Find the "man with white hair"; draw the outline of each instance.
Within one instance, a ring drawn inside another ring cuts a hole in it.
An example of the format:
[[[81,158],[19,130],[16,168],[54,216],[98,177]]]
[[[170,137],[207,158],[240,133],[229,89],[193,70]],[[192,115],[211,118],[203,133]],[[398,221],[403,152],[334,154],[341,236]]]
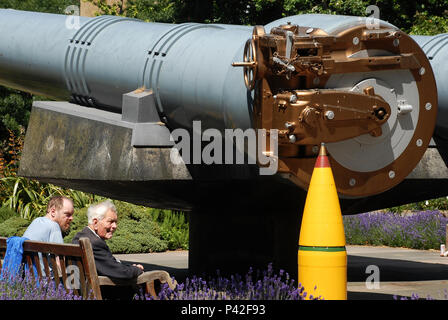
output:
[[[89,206],[87,213],[88,219],[88,226],[81,231],[77,233],[73,239],[72,243],[78,244],[80,238],[86,237],[90,239],[98,275],[119,279],[130,279],[138,277],[139,275],[143,273],[143,265],[125,265],[115,258],[109,248],[105,241],[106,240],[110,239],[117,228],[117,211],[112,201],[107,200],[96,205]]]

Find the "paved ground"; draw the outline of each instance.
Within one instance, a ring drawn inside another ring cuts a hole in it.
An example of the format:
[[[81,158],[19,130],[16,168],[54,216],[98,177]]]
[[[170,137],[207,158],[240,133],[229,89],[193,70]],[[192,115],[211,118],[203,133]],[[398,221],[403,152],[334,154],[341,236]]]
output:
[[[448,299],[445,295],[445,290],[448,290],[448,257],[440,257],[440,252],[433,250],[416,250],[400,248],[357,246],[347,246],[348,260],[347,274],[348,276],[348,299],[363,299],[367,300],[388,299],[393,298],[394,295],[410,297],[413,293],[425,299],[428,295],[434,299]],[[372,270],[366,273],[366,269],[370,265],[378,266],[379,274],[379,288],[368,288],[366,284],[366,279],[370,287],[372,284],[368,278],[372,274]]]
[[[166,251],[168,252],[158,253],[136,254],[117,254],[113,256],[124,262],[135,263],[142,264],[146,270],[150,270],[157,269],[165,270],[177,279],[181,281],[187,276],[188,272],[188,251]]]
[[[440,257],[439,252],[432,250],[416,250],[399,248],[360,246],[347,246],[348,260],[347,270],[348,284],[348,300],[391,300],[394,295],[410,297],[413,293],[425,299],[428,295],[434,299],[448,299],[448,291],[446,297],[445,292],[448,288],[448,257]],[[188,251],[170,251],[172,252],[142,254],[116,255],[119,260],[143,264],[146,269],[161,269],[166,270],[180,280],[184,279],[188,272]],[[374,286],[375,275],[379,276],[379,288]],[[377,274],[373,273],[378,270]]]

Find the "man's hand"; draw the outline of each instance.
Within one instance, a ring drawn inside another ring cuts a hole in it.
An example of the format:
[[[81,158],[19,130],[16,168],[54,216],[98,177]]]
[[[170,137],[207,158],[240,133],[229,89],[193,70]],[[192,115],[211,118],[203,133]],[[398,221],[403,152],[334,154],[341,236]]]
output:
[[[140,264],[133,264],[132,266],[136,267],[142,270],[143,271],[144,271],[144,267]]]

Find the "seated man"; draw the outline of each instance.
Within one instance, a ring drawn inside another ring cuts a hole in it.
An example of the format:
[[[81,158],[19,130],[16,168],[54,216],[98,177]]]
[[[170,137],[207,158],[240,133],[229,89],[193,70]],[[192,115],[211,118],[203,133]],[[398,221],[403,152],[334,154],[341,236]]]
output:
[[[85,237],[89,238],[92,246],[97,272],[99,276],[106,276],[118,279],[130,279],[138,277],[139,275],[143,273],[143,265],[125,265],[115,258],[109,248],[105,241],[111,238],[117,227],[117,221],[118,219],[115,206],[109,199],[103,202],[89,207],[87,212],[88,220],[88,225],[81,231],[77,233],[73,239],[72,243],[78,244],[80,238]]]
[[[63,196],[55,196],[50,199],[47,205],[46,214],[44,217],[39,217],[33,220],[33,221],[26,230],[23,236],[31,240],[37,241],[58,243],[62,244],[64,243],[62,235],[62,231],[68,230],[73,219],[74,209],[72,200]]]
[[[54,196],[48,202],[45,216],[34,219],[28,227],[22,237],[28,238],[29,240],[45,242],[50,242],[62,244],[64,243],[63,239],[62,232],[68,230],[73,219],[74,210],[73,201],[67,197],[61,196]],[[45,276],[44,265],[41,252],[39,253],[39,258],[42,272]],[[57,257],[56,262],[58,266],[59,275],[61,275],[60,263]],[[51,266],[49,271],[52,271]]]

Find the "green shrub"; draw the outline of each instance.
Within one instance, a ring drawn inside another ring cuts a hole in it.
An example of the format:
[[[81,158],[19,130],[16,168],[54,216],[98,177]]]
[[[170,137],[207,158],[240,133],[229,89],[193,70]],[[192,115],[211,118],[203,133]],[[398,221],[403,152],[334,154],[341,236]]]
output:
[[[21,217],[16,215],[0,223],[0,236],[4,237],[19,236],[23,236],[23,234],[26,230],[30,223],[30,221],[22,218]]]
[[[64,196],[70,198],[73,202],[74,208],[79,209],[86,208],[94,203],[98,203],[107,199],[103,197],[88,193],[76,190],[70,189],[64,189],[60,187],[53,185],[49,184],[50,189],[52,194]]]
[[[17,215],[17,213],[13,210],[9,208],[5,207],[0,207],[0,223],[1,223],[8,219]]]
[[[119,221],[125,219],[140,220],[146,217],[150,217],[150,215],[151,209],[143,206],[136,205],[121,201],[113,201],[116,207]]]
[[[161,227],[161,236],[166,242],[167,240],[168,248],[169,250],[173,250],[180,249],[188,250],[189,246],[189,235],[188,231],[176,229],[170,229]]]
[[[80,209],[75,209],[72,222],[71,221],[70,229],[65,233],[64,242],[67,243],[71,243],[75,235],[87,226],[87,208],[84,208]]]
[[[188,250],[189,246],[189,225],[188,220],[185,214],[181,212],[171,212],[165,216],[167,216],[162,225],[161,228],[163,231],[168,233],[168,237],[161,236],[165,239],[169,240],[169,246],[171,250],[180,249]]]
[[[145,218],[138,221],[137,220],[127,219],[118,223],[118,227],[111,239],[107,241],[110,248],[113,253],[138,253],[159,252],[166,251],[168,248],[167,242],[161,239],[160,238],[160,230],[156,223],[147,218]]]
[[[404,211],[419,211],[436,210],[440,210],[444,211],[448,210],[448,197],[441,197],[439,198],[431,199],[423,201],[412,203],[407,204],[386,209],[384,210],[396,213],[400,213]]]
[[[109,240],[107,242],[110,248],[113,253],[141,253],[166,251],[168,249],[167,242],[161,239],[161,232],[158,224],[153,221],[152,220],[150,215],[151,209],[141,206],[133,205],[125,202],[116,201],[114,203],[117,209],[118,219],[118,226],[113,237]]]
[[[45,214],[46,204],[51,196],[48,185],[32,179],[12,175],[0,178],[3,188],[3,192],[7,195],[3,201],[2,206],[7,207],[17,212],[22,218],[30,220],[30,221],[37,217]]]
[[[421,35],[434,35],[442,33],[448,33],[448,18],[445,16],[437,16],[431,15],[426,12],[421,13],[417,12],[414,17],[414,23],[410,31],[410,34]]]
[[[106,199],[106,198],[75,190],[63,188],[55,185],[41,182],[37,180],[20,177],[11,171],[4,171],[5,177],[0,176],[0,206],[9,208],[17,212],[21,217],[31,221],[35,218],[46,214],[46,205],[51,197],[59,195],[65,196],[72,199],[75,209],[80,209],[88,206],[93,203],[97,203]]]
[[[187,218],[183,212],[173,212],[169,210],[151,209],[151,215],[152,219],[160,225],[161,233],[161,238],[166,241],[167,241],[169,250],[173,250],[180,249],[188,250],[189,246],[189,226]]]

